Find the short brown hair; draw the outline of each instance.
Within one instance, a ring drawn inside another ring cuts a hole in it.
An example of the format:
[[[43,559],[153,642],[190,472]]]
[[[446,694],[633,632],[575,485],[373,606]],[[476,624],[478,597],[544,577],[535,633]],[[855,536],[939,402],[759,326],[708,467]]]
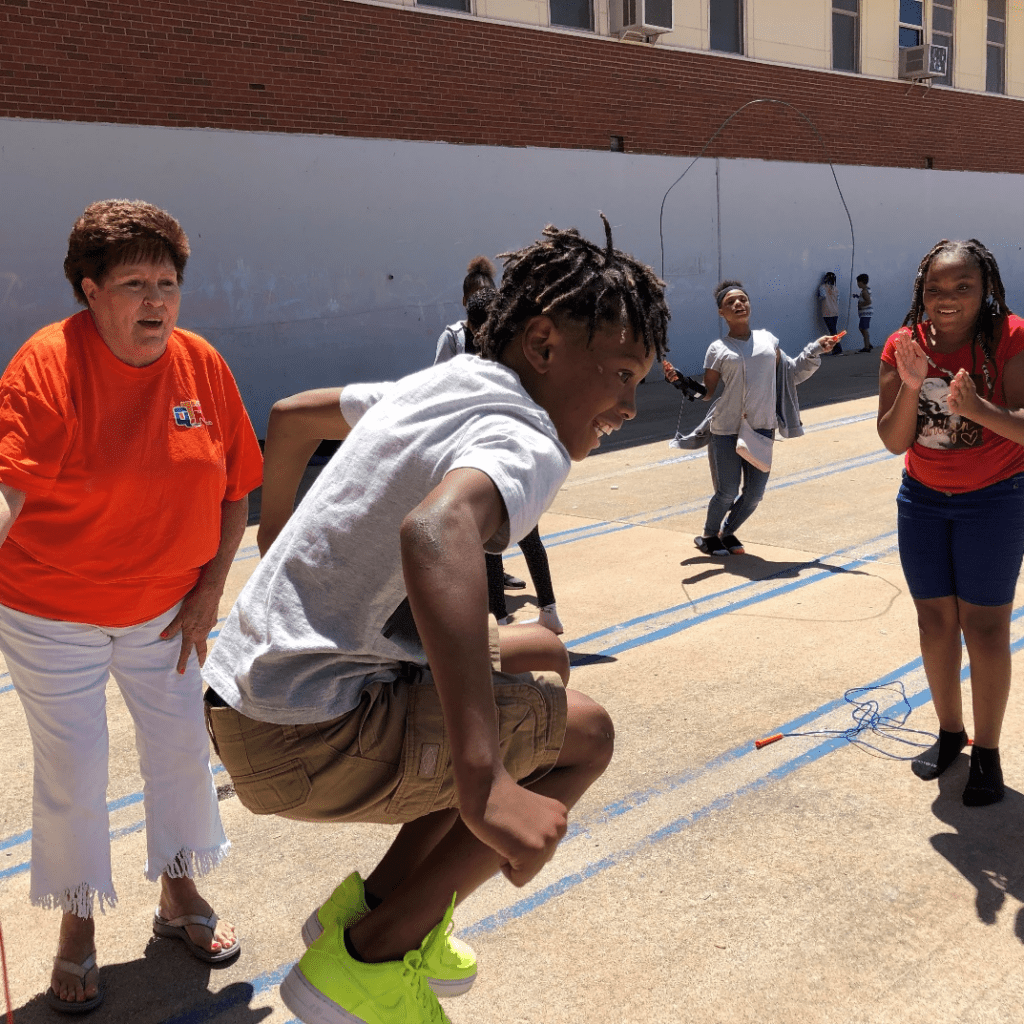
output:
[[[78,302],[88,305],[80,283],[87,277],[100,285],[110,269],[128,262],[160,262],[167,257],[175,267],[178,284],[182,284],[184,269],[190,254],[188,239],[177,220],[167,212],[140,200],[113,199],[90,204],[75,223],[69,238],[64,270]]]

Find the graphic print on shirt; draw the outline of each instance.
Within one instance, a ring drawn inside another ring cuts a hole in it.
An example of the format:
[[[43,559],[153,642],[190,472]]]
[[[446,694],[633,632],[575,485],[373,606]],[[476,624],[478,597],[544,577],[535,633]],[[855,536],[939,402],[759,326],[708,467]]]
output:
[[[948,406],[949,382],[942,378],[930,377],[925,379],[919,394],[917,425],[917,443],[927,448],[943,450],[961,449],[974,447],[982,444],[982,428],[971,420],[951,413]]]
[[[181,427],[192,428],[212,425],[212,421],[206,420],[203,415],[201,405],[198,400],[184,400],[173,406],[172,412],[175,425]]]

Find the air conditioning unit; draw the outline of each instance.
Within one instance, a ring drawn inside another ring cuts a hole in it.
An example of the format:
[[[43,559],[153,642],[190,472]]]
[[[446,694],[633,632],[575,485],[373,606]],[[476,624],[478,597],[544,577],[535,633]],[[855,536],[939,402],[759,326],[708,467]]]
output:
[[[610,31],[621,39],[627,37],[637,38],[641,37],[651,42],[662,34],[669,32],[673,29],[672,0],[610,0]]]
[[[931,44],[924,44],[899,50],[899,75],[900,79],[920,80],[943,77],[947,74],[948,64],[948,47]]]

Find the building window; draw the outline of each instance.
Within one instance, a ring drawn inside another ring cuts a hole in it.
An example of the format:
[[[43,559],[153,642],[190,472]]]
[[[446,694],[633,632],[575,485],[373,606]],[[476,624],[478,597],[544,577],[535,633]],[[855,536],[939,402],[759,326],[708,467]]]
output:
[[[945,76],[932,79],[933,83],[952,86],[953,50],[954,0],[933,0],[932,9],[932,30],[931,41],[934,45],[943,46],[947,49],[946,60],[946,72]]]
[[[549,0],[550,21],[552,25],[593,31],[593,10],[591,0]]]
[[[986,74],[986,91],[994,93],[1005,93],[1005,50],[1006,28],[1006,0],[988,0]]]
[[[832,0],[832,69],[854,72],[859,72],[859,0]]]
[[[416,0],[418,5],[422,5],[456,11],[470,13],[470,7],[469,0]]]
[[[899,49],[917,46],[923,44],[923,0],[900,0],[899,7]]]
[[[710,48],[719,52],[743,53],[743,21],[742,0],[710,0]]]

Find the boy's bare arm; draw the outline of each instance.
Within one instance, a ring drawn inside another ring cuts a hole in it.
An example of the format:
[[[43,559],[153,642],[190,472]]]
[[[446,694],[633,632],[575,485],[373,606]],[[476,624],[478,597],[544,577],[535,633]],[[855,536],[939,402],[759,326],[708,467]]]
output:
[[[552,856],[566,829],[566,809],[560,802],[520,787],[506,772],[501,758],[488,643],[488,598],[483,543],[497,531],[505,519],[504,503],[492,480],[480,471],[466,468],[452,471],[404,521],[401,532],[403,568],[410,604],[440,698],[449,735],[460,812],[466,825],[478,838],[505,858],[504,872],[515,884],[522,885],[535,875]]]
[[[297,491],[307,464],[322,440],[343,440],[351,430],[340,411],[340,398],[343,388],[338,387],[309,390],[278,401],[271,410],[264,450],[264,470],[260,518],[257,542],[261,555],[265,554],[292,514]]]

